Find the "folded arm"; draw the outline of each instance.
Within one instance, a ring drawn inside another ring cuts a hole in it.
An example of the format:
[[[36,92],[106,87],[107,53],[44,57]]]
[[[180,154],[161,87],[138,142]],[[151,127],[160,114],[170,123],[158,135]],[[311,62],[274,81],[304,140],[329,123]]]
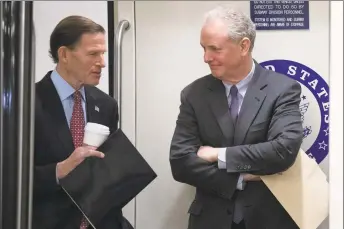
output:
[[[197,151],[202,145],[199,134],[198,126],[194,111],[192,107],[189,103],[183,91],[181,94],[181,99],[180,112],[178,118],[176,127],[172,141],[170,153],[170,163],[174,179],[180,182],[188,184],[207,192],[212,193],[224,198],[231,198],[236,188],[238,180],[239,173],[233,174],[226,173],[226,171],[218,168],[217,163],[210,163],[197,156]]]
[[[228,173],[239,173],[237,172],[249,173],[257,175],[268,175],[278,173],[287,170],[294,162],[302,142],[303,132],[301,119],[301,115],[299,109],[301,86],[296,82],[287,88],[279,97],[276,102],[272,118],[269,127],[267,141],[262,143],[229,147],[226,150],[226,168]]]

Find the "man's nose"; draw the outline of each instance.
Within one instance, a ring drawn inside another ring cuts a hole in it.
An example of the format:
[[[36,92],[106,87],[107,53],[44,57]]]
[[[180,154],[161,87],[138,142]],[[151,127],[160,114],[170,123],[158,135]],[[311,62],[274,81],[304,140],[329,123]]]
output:
[[[212,59],[211,54],[210,56],[209,52],[204,52],[204,61],[205,63],[209,63]]]
[[[105,61],[104,54],[101,54],[100,58],[97,64],[99,66],[102,68],[106,67],[106,62]]]

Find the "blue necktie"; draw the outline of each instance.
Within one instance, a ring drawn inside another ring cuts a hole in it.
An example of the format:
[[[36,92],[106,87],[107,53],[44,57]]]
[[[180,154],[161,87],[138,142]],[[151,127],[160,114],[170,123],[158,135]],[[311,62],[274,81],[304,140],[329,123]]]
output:
[[[237,120],[239,107],[238,92],[237,86],[233,85],[230,90],[231,100],[230,110],[231,116],[235,127],[235,125]]]
[[[235,126],[237,121],[239,108],[238,90],[237,87],[234,85],[233,85],[230,90],[231,100],[230,108],[230,112],[233,122],[234,126]],[[240,223],[240,222],[243,218],[243,208],[242,204],[238,198],[236,198],[235,203],[234,213],[233,217],[233,221],[238,224]]]

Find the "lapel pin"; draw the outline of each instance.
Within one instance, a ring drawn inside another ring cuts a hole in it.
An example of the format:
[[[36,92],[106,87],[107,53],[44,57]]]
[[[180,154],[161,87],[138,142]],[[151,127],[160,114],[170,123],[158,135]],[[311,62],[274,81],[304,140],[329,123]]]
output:
[[[99,107],[95,106],[95,109],[98,113],[99,111]]]

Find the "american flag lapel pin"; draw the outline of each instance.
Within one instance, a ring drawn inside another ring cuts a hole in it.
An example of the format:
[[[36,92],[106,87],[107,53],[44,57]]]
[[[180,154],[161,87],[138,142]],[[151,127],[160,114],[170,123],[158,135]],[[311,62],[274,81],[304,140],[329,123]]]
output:
[[[99,111],[99,107],[95,106],[95,109],[98,113]]]

